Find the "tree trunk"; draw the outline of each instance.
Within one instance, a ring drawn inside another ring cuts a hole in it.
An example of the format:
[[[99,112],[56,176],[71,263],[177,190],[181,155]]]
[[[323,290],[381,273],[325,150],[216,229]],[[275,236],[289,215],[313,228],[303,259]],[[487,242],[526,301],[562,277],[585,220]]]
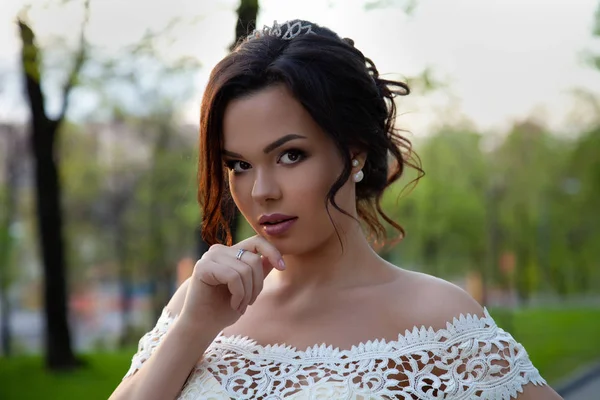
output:
[[[27,97],[31,114],[31,123],[30,144],[34,157],[36,207],[40,247],[43,265],[46,335],[45,339],[46,357],[46,365],[53,370],[71,369],[81,364],[73,353],[67,315],[67,287],[63,237],[63,223],[60,205],[60,185],[55,150],[56,137],[64,114],[57,120],[50,119],[46,114],[40,76],[39,51],[34,41],[35,37],[33,32],[25,22],[19,20],[19,25],[22,43],[22,69],[24,76]]]
[[[230,46],[230,50],[234,50],[233,49],[239,40],[249,34],[255,27],[259,8],[259,4],[258,0],[241,0],[237,12],[238,17],[235,29],[235,42]]]
[[[54,148],[58,125],[53,121],[48,120],[45,115],[37,115],[33,114],[33,130],[31,140],[34,154],[37,215],[39,236],[43,262],[44,283],[45,316],[47,329],[46,334],[46,363],[52,369],[68,369],[78,365],[71,346],[71,338],[68,323],[67,302],[68,304],[66,265],[64,254],[63,229],[63,221],[60,206],[60,185],[57,167],[54,157]]]

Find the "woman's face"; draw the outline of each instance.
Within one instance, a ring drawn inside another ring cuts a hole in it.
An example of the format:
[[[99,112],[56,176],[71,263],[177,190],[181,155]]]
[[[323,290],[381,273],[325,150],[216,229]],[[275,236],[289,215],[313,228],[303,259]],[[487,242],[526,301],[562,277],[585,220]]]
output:
[[[231,193],[238,208],[255,231],[275,245],[284,255],[303,254],[338,239],[326,210],[327,193],[342,171],[342,159],[334,143],[323,131],[284,85],[276,85],[261,90],[251,95],[230,102],[225,111],[223,124],[224,146],[223,159],[228,168]],[[344,210],[355,216],[355,199],[354,184],[350,178],[336,195],[336,202]],[[355,221],[339,212],[331,204],[328,208],[341,236]]]

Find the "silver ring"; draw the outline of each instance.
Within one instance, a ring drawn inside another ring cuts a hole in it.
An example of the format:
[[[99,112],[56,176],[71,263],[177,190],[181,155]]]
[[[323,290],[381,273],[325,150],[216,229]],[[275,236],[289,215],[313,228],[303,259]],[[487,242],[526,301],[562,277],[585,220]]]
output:
[[[247,250],[243,249],[239,249],[237,254],[236,259],[240,262],[243,255]]]

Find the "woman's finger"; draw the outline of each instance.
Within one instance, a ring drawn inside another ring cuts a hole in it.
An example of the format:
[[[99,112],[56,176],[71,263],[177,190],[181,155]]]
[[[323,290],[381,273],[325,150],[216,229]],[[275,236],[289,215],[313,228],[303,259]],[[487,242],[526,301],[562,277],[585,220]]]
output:
[[[240,261],[250,266],[252,274],[252,280],[253,284],[251,298],[248,305],[252,305],[262,290],[264,281],[263,260],[262,256],[256,254],[249,251],[245,251],[240,257]]]
[[[261,236],[256,235],[237,244],[231,247],[237,250],[242,249],[249,251],[256,254],[259,254],[267,258],[273,267],[280,270],[285,270],[285,265],[281,254],[274,246]]]
[[[240,273],[236,269],[229,267],[224,267],[222,264],[221,267],[224,271],[223,270],[223,274],[227,276],[226,282],[228,289],[231,294],[231,298],[230,305],[233,310],[238,310],[242,304],[246,293],[244,282]]]
[[[230,304],[233,310],[237,310],[240,306],[246,294],[245,286],[243,281],[242,274],[235,269],[228,265],[210,260],[205,260],[204,268],[198,276],[203,283],[210,286],[226,285],[231,296],[230,299]]]
[[[253,289],[254,283],[254,279],[253,268],[249,265],[239,260],[235,259],[229,261],[228,265],[236,271],[240,275],[244,288],[244,295],[240,305],[238,307],[238,311],[244,312],[246,308],[249,304],[252,299],[254,290]]]

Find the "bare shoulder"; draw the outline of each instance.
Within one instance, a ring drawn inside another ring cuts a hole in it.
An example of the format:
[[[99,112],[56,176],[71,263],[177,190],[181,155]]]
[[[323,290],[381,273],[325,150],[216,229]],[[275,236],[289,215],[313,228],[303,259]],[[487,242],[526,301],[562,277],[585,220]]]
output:
[[[421,326],[430,327],[436,330],[446,328],[447,323],[460,316],[469,314],[479,316],[484,316],[484,309],[476,300],[460,287],[442,279],[425,274],[401,269],[398,274],[399,278],[395,281],[392,288],[386,291],[386,304],[392,304],[392,311],[401,331]],[[522,387],[522,392],[517,396],[517,400],[560,400],[561,398],[551,387],[545,384],[535,384],[530,382]],[[497,359],[496,364],[501,363],[501,359]]]
[[[435,329],[441,329],[446,327],[447,323],[460,316],[469,314],[479,316],[484,316],[483,307],[470,295],[466,291],[454,284],[447,281],[427,274],[405,270],[401,270],[402,278],[398,280],[396,288],[389,293],[394,304],[405,304],[410,306],[393,307],[398,314],[398,319],[402,325],[406,325],[431,327]]]

